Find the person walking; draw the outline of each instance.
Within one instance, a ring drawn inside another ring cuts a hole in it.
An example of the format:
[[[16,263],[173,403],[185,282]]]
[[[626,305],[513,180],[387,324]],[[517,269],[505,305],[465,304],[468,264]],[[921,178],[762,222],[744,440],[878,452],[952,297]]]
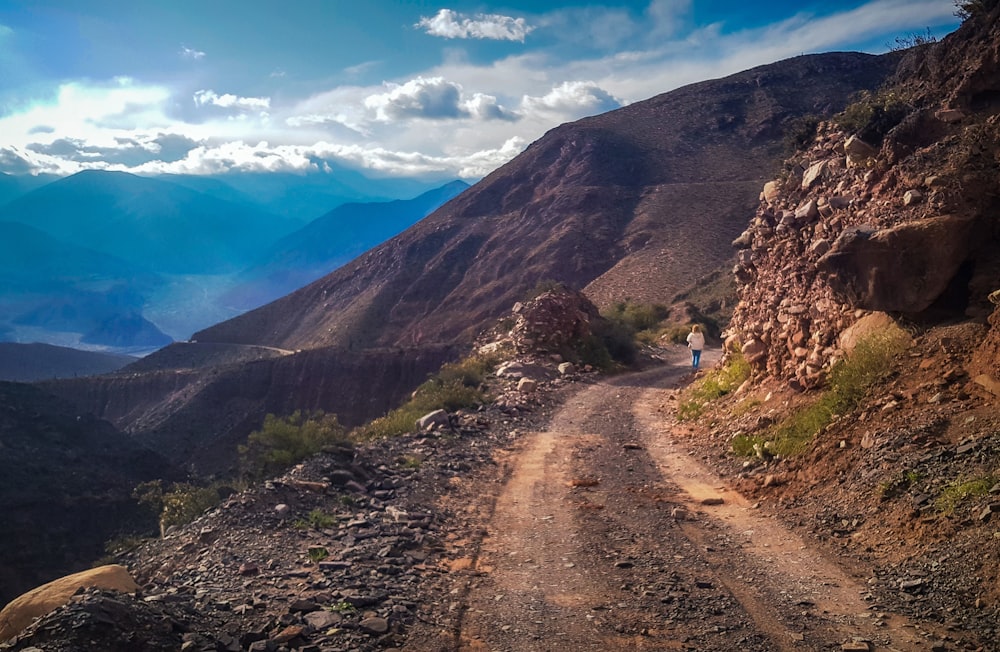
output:
[[[700,325],[694,324],[686,338],[687,346],[691,349],[692,357],[692,368],[696,371],[699,367],[701,354],[705,344],[705,338]]]

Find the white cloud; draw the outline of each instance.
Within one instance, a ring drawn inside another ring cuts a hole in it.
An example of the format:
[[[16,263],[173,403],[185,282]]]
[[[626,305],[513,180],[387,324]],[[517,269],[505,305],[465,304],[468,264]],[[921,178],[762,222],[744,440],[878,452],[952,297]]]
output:
[[[592,81],[566,81],[553,88],[545,95],[540,97],[524,96],[522,102],[522,110],[531,113],[549,113],[564,117],[580,117],[609,111],[622,106],[622,101],[615,97]]]
[[[507,112],[498,102],[495,96],[477,92],[469,98],[464,97],[462,86],[441,77],[418,77],[403,84],[387,84],[388,92],[369,95],[364,101],[364,106],[374,112],[375,119],[382,122],[390,122],[412,118],[437,119],[454,119],[472,117],[483,119],[513,120],[515,116]]]
[[[212,90],[197,90],[193,98],[196,106],[215,106],[225,108],[234,108],[242,110],[266,110],[270,108],[270,98],[264,97],[241,97],[229,93],[221,95]]]
[[[198,60],[203,59],[206,55],[205,51],[201,51],[186,46],[182,46],[179,53],[182,58],[194,60]]]
[[[495,14],[478,14],[471,18],[449,9],[442,9],[432,17],[422,17],[415,27],[423,28],[428,35],[451,39],[478,39],[501,40],[524,42],[526,37],[535,28],[526,23],[525,19]]]

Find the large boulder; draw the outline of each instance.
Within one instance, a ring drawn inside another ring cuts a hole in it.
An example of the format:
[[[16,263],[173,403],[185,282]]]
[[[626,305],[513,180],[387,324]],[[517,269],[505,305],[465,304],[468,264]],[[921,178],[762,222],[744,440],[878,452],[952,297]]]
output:
[[[916,314],[926,309],[944,292],[962,264],[971,254],[970,236],[975,221],[951,215],[917,220],[884,230],[854,228],[846,230],[817,262],[819,269],[827,274],[832,288],[853,306],[867,310]]]
[[[38,587],[14,599],[0,611],[0,643],[17,635],[36,618],[43,616],[68,603],[71,597],[81,588],[99,588],[113,590],[125,593],[133,593],[139,588],[124,566],[117,565],[106,565],[64,577]]]

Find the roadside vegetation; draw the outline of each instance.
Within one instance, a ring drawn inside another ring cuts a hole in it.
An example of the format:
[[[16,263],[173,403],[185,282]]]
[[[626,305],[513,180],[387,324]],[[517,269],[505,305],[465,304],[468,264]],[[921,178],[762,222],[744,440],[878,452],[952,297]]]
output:
[[[494,370],[499,361],[497,357],[475,355],[457,362],[444,364],[439,371],[416,389],[409,400],[399,407],[353,431],[351,437],[358,440],[367,441],[400,435],[413,431],[417,420],[429,413],[439,409],[450,411],[477,406],[486,402],[488,398],[482,386],[487,374]]]
[[[894,359],[904,351],[909,341],[909,336],[900,328],[894,327],[859,341],[852,353],[834,365],[827,378],[827,387],[814,402],[790,415],[761,435],[739,435],[732,441],[732,448],[735,455],[749,456],[760,452],[762,448],[775,455],[788,456],[802,453],[815,436],[836,418],[847,414],[854,410],[871,388],[877,384],[890,373]]]
[[[172,483],[165,486],[161,479],[139,484],[132,494],[138,502],[158,514],[161,536],[172,526],[180,526],[191,522],[208,510],[220,504],[224,497],[236,491],[232,486],[219,482],[206,486],[201,486],[190,483]]]
[[[320,411],[310,414],[298,410],[291,415],[280,417],[273,414],[267,414],[262,427],[249,435],[246,444],[239,446],[240,464],[243,476],[251,480],[257,480],[278,474],[329,446],[349,443],[345,429],[339,423],[335,415]]]
[[[702,377],[687,387],[681,395],[678,406],[678,418],[683,421],[696,419],[700,417],[711,402],[734,391],[750,377],[750,366],[740,353],[733,353],[728,358],[723,366],[709,371]]]

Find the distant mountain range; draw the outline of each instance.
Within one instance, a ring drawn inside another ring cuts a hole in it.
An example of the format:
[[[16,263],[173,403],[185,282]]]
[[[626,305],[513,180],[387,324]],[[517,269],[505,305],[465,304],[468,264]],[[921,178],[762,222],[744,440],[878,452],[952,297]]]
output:
[[[348,174],[349,184],[324,175],[227,175],[225,180],[213,177],[171,176],[148,178],[119,172],[87,171],[57,180],[0,175],[0,197],[13,197],[0,208],[0,337],[72,345],[98,345],[126,351],[155,348],[252,307],[300,287],[416,222],[466,185],[457,182],[413,200],[373,204],[370,213],[363,202],[355,202],[339,221],[324,214],[318,227],[295,211],[322,208],[308,217],[327,213],[344,197],[363,198],[366,191],[389,190],[389,183],[363,182]],[[310,236],[295,236],[299,228],[308,228]],[[265,206],[281,207],[277,214],[265,211]],[[406,187],[423,185],[406,181]]]
[[[470,187],[462,181],[455,181],[410,200],[363,203],[354,202],[341,205],[279,241],[265,252],[260,262],[239,274],[240,283],[224,296],[227,304],[243,310],[255,308],[304,286],[349,262],[366,251],[400,233],[415,223],[414,216],[421,218]]]

